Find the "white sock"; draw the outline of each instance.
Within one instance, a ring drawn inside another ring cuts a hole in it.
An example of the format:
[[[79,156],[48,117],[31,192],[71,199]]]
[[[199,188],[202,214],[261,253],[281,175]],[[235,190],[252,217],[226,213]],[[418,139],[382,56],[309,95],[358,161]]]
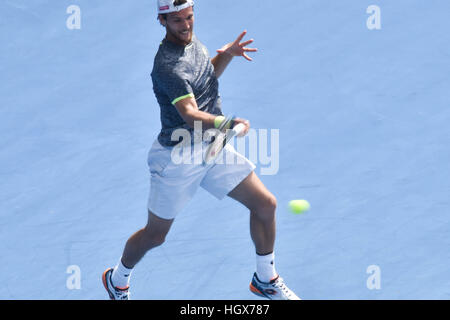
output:
[[[122,261],[120,260],[118,264],[113,270],[111,281],[115,287],[123,289],[128,287],[129,285],[130,276],[133,269],[129,269],[123,265]]]
[[[260,280],[267,283],[271,280],[277,277],[278,275],[275,269],[275,265],[274,260],[275,257],[273,251],[272,253],[262,256],[257,254],[256,257],[256,272],[259,279]]]

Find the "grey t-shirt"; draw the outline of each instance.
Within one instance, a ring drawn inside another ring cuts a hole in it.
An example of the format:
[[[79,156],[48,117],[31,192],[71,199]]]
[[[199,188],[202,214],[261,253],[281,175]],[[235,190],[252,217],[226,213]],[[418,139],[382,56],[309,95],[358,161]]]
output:
[[[182,46],[169,41],[165,39],[162,41],[154,61],[153,71],[151,72],[154,93],[160,106],[160,116],[162,127],[158,140],[161,145],[170,147],[176,145],[179,141],[172,141],[171,136],[173,131],[179,128],[184,128],[193,131],[186,123],[179,114],[174,104],[178,101],[188,96],[195,97],[199,110],[217,115],[222,115],[220,98],[218,90],[218,81],[206,47],[193,35],[192,42],[186,46]]]

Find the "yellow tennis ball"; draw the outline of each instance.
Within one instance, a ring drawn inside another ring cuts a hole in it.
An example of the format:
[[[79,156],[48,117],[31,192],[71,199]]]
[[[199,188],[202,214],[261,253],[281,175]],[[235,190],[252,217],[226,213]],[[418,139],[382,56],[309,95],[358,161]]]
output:
[[[293,200],[289,202],[289,207],[292,213],[297,214],[301,214],[309,210],[310,209],[310,205],[308,201],[304,200]]]

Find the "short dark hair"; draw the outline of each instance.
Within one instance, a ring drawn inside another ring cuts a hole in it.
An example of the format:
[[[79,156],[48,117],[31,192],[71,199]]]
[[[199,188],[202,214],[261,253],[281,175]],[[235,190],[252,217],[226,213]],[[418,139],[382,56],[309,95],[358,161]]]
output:
[[[186,0],[174,0],[173,2],[174,6],[179,6],[184,4],[188,1]]]

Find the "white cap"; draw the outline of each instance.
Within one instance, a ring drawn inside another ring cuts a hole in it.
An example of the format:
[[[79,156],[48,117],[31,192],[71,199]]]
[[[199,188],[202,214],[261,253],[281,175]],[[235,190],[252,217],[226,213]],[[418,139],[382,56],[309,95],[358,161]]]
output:
[[[189,7],[194,6],[194,1],[192,0],[187,0],[187,2],[181,5],[177,6],[174,5],[175,0],[157,0],[157,6],[158,14],[164,14],[173,12],[177,12]]]

